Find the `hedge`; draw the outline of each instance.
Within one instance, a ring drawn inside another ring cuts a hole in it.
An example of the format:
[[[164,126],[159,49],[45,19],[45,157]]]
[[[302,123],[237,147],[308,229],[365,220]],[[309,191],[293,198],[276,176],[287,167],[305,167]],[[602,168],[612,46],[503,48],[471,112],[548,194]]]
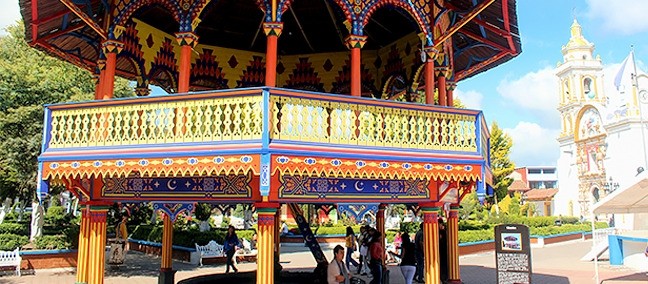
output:
[[[24,235],[28,235],[30,229],[28,224],[14,223],[3,223],[1,224],[0,225],[0,234],[7,234]]]
[[[29,239],[27,236],[12,234],[0,234],[0,250],[7,251],[12,251],[16,249],[17,247],[21,247],[29,243]]]
[[[46,235],[37,238],[34,240],[34,244],[37,249],[68,249],[72,248],[72,246],[68,239],[65,235]]]

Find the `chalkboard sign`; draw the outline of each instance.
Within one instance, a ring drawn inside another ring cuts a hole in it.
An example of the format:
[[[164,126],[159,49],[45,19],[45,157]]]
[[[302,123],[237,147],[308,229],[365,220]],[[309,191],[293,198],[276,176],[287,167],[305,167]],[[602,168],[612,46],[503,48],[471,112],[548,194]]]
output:
[[[532,274],[531,263],[531,253],[529,235],[529,229],[527,226],[518,224],[503,224],[495,227],[496,255],[497,279],[497,284],[528,284],[532,283],[531,278]]]

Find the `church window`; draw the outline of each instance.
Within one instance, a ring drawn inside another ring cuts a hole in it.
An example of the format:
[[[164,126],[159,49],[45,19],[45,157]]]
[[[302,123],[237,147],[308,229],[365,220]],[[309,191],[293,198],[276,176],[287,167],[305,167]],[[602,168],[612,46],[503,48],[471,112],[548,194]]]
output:
[[[591,92],[591,88],[592,80],[589,78],[585,78],[583,82],[583,89],[585,94],[589,94]]]

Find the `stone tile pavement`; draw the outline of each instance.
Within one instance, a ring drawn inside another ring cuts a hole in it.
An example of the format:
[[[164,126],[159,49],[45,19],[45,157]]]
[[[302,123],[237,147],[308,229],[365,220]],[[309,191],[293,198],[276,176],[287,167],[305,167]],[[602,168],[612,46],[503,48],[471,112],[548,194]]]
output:
[[[541,248],[534,248],[532,252],[533,284],[542,284],[595,283],[595,268],[593,262],[582,262],[578,260],[591,248],[591,241],[579,241],[570,242],[551,245]],[[110,284],[124,283],[133,284],[156,284],[160,261],[159,257],[149,256],[134,252],[128,253],[125,266],[118,269],[111,269],[107,267],[105,283]],[[494,252],[483,253],[463,256],[460,259],[462,281],[466,284],[496,284]],[[13,284],[42,284],[75,283],[74,269],[48,269],[50,270],[25,271],[22,277],[6,275],[0,277],[0,283]],[[645,271],[636,271],[621,267],[610,266],[607,261],[599,261],[598,267],[599,273],[599,283],[610,284],[631,284],[648,283],[648,277]],[[315,262],[311,254],[303,246],[282,248],[281,262],[284,269],[292,271],[311,271],[315,266]],[[179,262],[174,262],[174,269],[178,270],[175,277],[176,281],[202,275],[218,273],[224,273],[225,265],[199,267],[190,264]],[[404,280],[398,266],[390,265],[390,284],[404,284]],[[238,268],[242,271],[253,271],[256,267],[256,263],[241,263]],[[332,254],[332,247],[325,247],[325,252],[330,260]],[[648,259],[645,268],[648,270]]]

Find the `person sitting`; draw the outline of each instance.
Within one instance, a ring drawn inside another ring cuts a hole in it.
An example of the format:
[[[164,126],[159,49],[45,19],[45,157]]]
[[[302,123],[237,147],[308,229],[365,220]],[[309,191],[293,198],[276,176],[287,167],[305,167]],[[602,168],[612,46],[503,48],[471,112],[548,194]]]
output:
[[[328,266],[327,271],[327,284],[337,284],[341,283],[346,284],[350,284],[351,275],[343,261],[345,254],[344,247],[337,245],[334,249],[334,257]]]
[[[281,232],[280,236],[292,235],[292,234],[289,229],[288,226],[285,221],[282,223]]]

